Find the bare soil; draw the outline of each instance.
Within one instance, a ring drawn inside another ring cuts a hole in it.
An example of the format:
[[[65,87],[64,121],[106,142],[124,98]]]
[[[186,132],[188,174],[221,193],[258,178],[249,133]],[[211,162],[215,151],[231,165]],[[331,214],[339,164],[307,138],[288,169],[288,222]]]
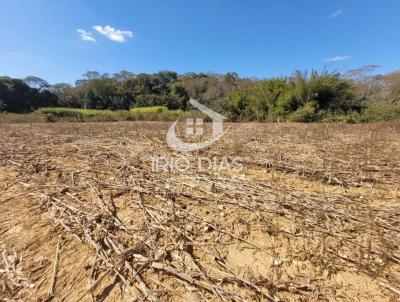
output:
[[[333,124],[230,124],[226,135],[209,149],[183,154],[171,150],[164,140],[169,123],[145,122],[106,123],[0,124],[0,301],[400,301],[400,124],[347,125]],[[155,169],[154,157],[171,158],[190,163],[188,169]],[[198,163],[206,158],[216,161],[212,169],[200,169]],[[231,164],[234,159],[242,165],[243,170]]]

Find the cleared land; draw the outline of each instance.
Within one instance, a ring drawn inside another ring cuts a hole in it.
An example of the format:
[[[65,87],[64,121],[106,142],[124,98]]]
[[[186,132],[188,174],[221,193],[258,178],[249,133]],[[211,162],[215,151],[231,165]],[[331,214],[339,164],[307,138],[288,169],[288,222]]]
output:
[[[209,149],[191,154],[191,169],[183,171],[153,171],[150,155],[177,157],[165,144],[165,135],[170,123],[142,122],[122,122],[118,123],[42,124],[0,124],[0,301],[195,301],[398,301],[400,297],[400,124],[353,125],[255,124],[231,124],[226,135]],[[224,156],[240,156],[243,160],[243,171],[232,170],[198,171],[196,162],[200,156],[222,160]]]

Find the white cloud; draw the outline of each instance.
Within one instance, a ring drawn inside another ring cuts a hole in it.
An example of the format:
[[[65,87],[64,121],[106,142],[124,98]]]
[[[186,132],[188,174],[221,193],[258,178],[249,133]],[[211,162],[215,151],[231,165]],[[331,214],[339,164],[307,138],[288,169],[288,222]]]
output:
[[[344,10],[340,9],[338,10],[337,10],[330,14],[330,18],[335,18],[342,14],[344,12],[342,11]]]
[[[337,62],[342,61],[349,60],[353,58],[352,56],[336,56],[334,57],[330,57],[325,59],[325,62]]]
[[[117,29],[114,28],[108,25],[105,26],[97,25],[92,27],[95,29],[95,30],[109,39],[117,42],[122,43],[126,41],[126,38],[130,38],[133,37],[133,33],[130,31],[125,31]]]
[[[92,33],[86,31],[82,29],[77,29],[77,33],[78,32],[81,39],[85,41],[95,42],[97,40],[93,37]]]

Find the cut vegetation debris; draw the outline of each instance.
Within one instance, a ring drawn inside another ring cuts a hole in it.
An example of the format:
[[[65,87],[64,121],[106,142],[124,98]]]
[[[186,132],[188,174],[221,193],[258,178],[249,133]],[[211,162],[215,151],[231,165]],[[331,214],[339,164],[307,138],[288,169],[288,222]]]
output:
[[[0,129],[0,232],[2,241],[0,263],[0,301],[45,301],[50,293],[54,301],[377,301],[398,301],[400,285],[400,191],[400,124],[363,125],[267,124],[230,124],[228,133],[209,149],[191,154],[190,161],[197,162],[200,157],[241,156],[244,170],[239,172],[214,170],[207,173],[192,167],[186,171],[153,171],[150,155],[175,157],[180,155],[166,147],[165,135],[170,123],[139,122],[110,123],[3,124]]]

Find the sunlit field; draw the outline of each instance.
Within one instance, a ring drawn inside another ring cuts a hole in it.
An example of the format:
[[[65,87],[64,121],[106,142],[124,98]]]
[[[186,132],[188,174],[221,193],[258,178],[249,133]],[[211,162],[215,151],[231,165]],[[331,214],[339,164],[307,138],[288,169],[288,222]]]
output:
[[[177,158],[182,155],[166,146],[165,135],[170,123],[156,122],[119,122],[115,123],[58,123],[2,124],[0,128],[0,222],[1,246],[0,275],[4,286],[0,287],[0,301],[45,301],[49,295],[57,301],[355,301],[397,301],[400,284],[399,226],[400,222],[400,125],[396,123],[360,125],[325,124],[265,124],[255,123],[229,124],[227,134],[210,148],[191,153],[187,169],[154,168],[153,156]],[[220,164],[225,157],[238,159],[242,169],[230,169]],[[198,159],[211,156],[215,162],[205,170],[199,169]]]

